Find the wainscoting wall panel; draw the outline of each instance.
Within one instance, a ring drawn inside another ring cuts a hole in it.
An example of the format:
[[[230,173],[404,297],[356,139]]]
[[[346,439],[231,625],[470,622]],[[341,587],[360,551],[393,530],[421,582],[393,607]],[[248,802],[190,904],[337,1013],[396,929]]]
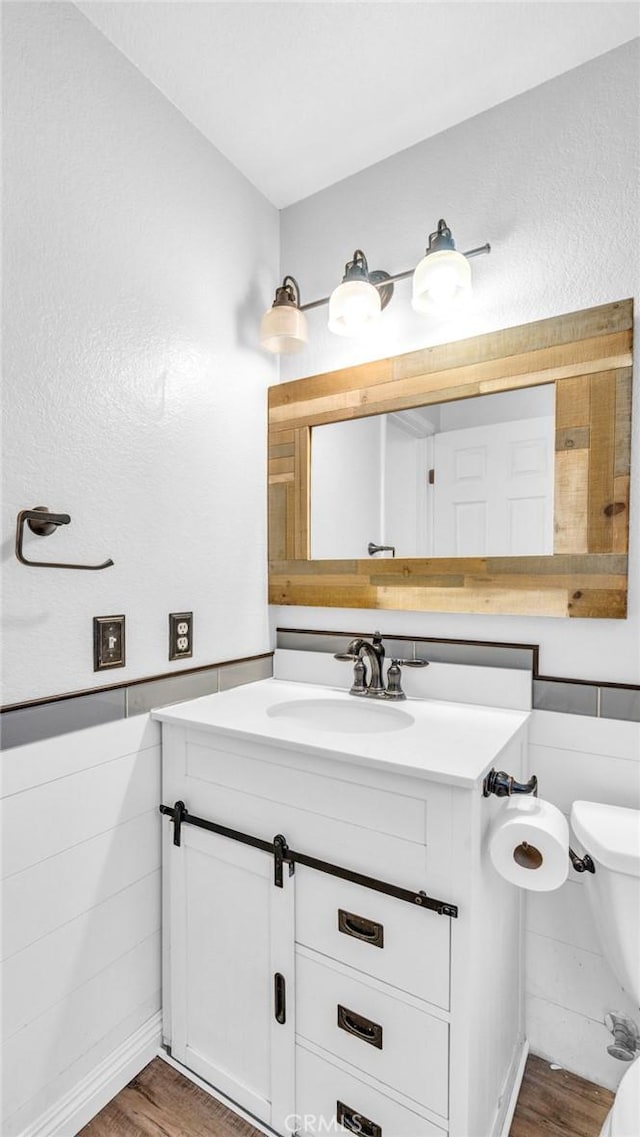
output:
[[[611,1057],[605,1048],[613,1041],[603,1022],[606,1011],[622,1009],[638,1022],[638,1011],[620,987],[603,955],[586,894],[592,882],[590,874],[580,875],[571,870],[568,881],[557,892],[528,894],[526,909],[526,1022],[531,1051],[609,1089],[615,1089],[628,1065]],[[540,796],[556,804],[568,816],[573,800],[593,800],[640,809],[640,723],[533,710],[530,727],[529,772],[538,774]],[[574,847],[582,853],[579,843],[573,838]]]
[[[156,809],[160,796],[160,734],[158,725],[143,715],[11,749],[3,755],[4,771],[1,802],[3,839],[2,896],[4,919],[2,965],[4,1000],[3,1044],[4,1094],[2,1129],[4,1137],[37,1131],[40,1119],[149,1022],[160,1009],[160,820]]]

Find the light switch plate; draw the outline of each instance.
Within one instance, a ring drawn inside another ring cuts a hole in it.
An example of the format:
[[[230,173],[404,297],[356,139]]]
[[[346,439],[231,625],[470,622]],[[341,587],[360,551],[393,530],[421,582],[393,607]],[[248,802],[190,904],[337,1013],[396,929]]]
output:
[[[169,613],[169,661],[193,657],[193,612]]]
[[[125,666],[125,615],[114,615],[93,618],[94,671],[100,671]]]

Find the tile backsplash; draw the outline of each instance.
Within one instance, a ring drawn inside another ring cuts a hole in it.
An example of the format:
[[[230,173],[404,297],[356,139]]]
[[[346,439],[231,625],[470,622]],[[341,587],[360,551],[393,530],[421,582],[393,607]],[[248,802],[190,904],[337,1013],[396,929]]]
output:
[[[450,684],[457,669],[464,669],[468,678],[476,669],[473,689],[465,682],[465,701],[492,702],[489,692],[498,690],[504,676],[504,691],[519,693],[504,698],[516,698],[517,704],[506,702],[505,706],[521,705],[523,684],[530,686],[526,704],[534,709],[578,716],[640,722],[640,685],[583,682],[578,675],[573,681],[539,674],[539,648],[534,644],[455,640],[413,636],[384,636],[387,658],[425,658],[431,665],[424,674],[405,672],[403,685],[408,694],[436,698],[452,698]],[[271,652],[259,656],[227,662],[49,700],[9,708],[0,715],[0,749],[6,749],[146,712],[155,707],[183,701],[268,677],[274,672]],[[352,636],[372,634],[368,631],[322,631],[291,628],[277,628],[276,649],[297,654],[297,678],[318,672],[312,665],[313,656],[333,657],[336,652],[344,652]],[[490,682],[489,670],[496,671],[497,685]]]
[[[539,646],[530,644],[457,641],[423,637],[384,637],[388,657],[397,654],[410,658],[424,658],[435,664],[452,664],[529,672],[532,678],[532,708],[568,714],[640,722],[640,685],[586,683],[576,676],[574,680],[560,679],[539,674]],[[277,628],[276,648],[312,653],[344,651],[349,639],[357,635],[370,636],[371,631],[323,631],[286,628]],[[409,683],[403,685],[409,691]]]
[[[421,669],[407,669],[402,672],[402,687],[408,697],[432,699],[520,710],[531,710],[531,674],[518,669],[495,668],[446,663],[431,663],[428,667]],[[276,679],[323,684],[348,690],[352,683],[353,667],[350,663],[336,660],[333,653],[308,652],[278,648],[274,657],[274,675]],[[394,658],[389,651],[388,658]]]
[[[272,653],[152,678],[147,680],[70,697],[64,697],[6,710],[0,716],[0,749],[5,750],[110,722],[143,714],[154,708],[184,701],[268,677],[272,674]]]

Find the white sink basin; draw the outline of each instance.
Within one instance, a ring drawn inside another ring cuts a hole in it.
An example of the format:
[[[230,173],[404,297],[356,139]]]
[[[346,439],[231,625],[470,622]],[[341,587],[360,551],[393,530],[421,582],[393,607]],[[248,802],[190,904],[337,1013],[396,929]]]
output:
[[[282,764],[287,765],[287,752],[306,753],[320,761],[328,756],[406,775],[422,777],[452,785],[478,788],[489,767],[517,734],[525,728],[529,716],[527,712],[414,698],[398,705],[391,701],[351,697],[347,690],[307,682],[267,679],[153,711],[154,719],[220,735],[265,744],[265,755],[275,747],[282,752]]]
[[[311,727],[315,730],[331,732],[367,733],[391,732],[405,729],[413,725],[415,720],[412,714],[382,702],[360,701],[345,695],[345,699],[312,699],[287,701],[274,704],[266,711],[269,717],[280,718]]]

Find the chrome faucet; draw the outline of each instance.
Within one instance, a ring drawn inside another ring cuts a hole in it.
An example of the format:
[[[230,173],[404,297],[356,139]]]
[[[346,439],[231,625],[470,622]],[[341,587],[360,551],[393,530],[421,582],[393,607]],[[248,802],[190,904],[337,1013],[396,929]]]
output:
[[[373,635],[371,642],[361,637],[352,638],[345,653],[336,653],[335,658],[342,661],[354,661],[354,680],[349,693],[355,696],[397,700],[404,700],[406,696],[401,686],[401,666],[424,667],[428,665],[427,660],[392,659],[387,674],[387,688],[384,684],[383,671],[385,656],[385,650],[380,632],[376,631]],[[368,663],[368,679],[365,661]]]

